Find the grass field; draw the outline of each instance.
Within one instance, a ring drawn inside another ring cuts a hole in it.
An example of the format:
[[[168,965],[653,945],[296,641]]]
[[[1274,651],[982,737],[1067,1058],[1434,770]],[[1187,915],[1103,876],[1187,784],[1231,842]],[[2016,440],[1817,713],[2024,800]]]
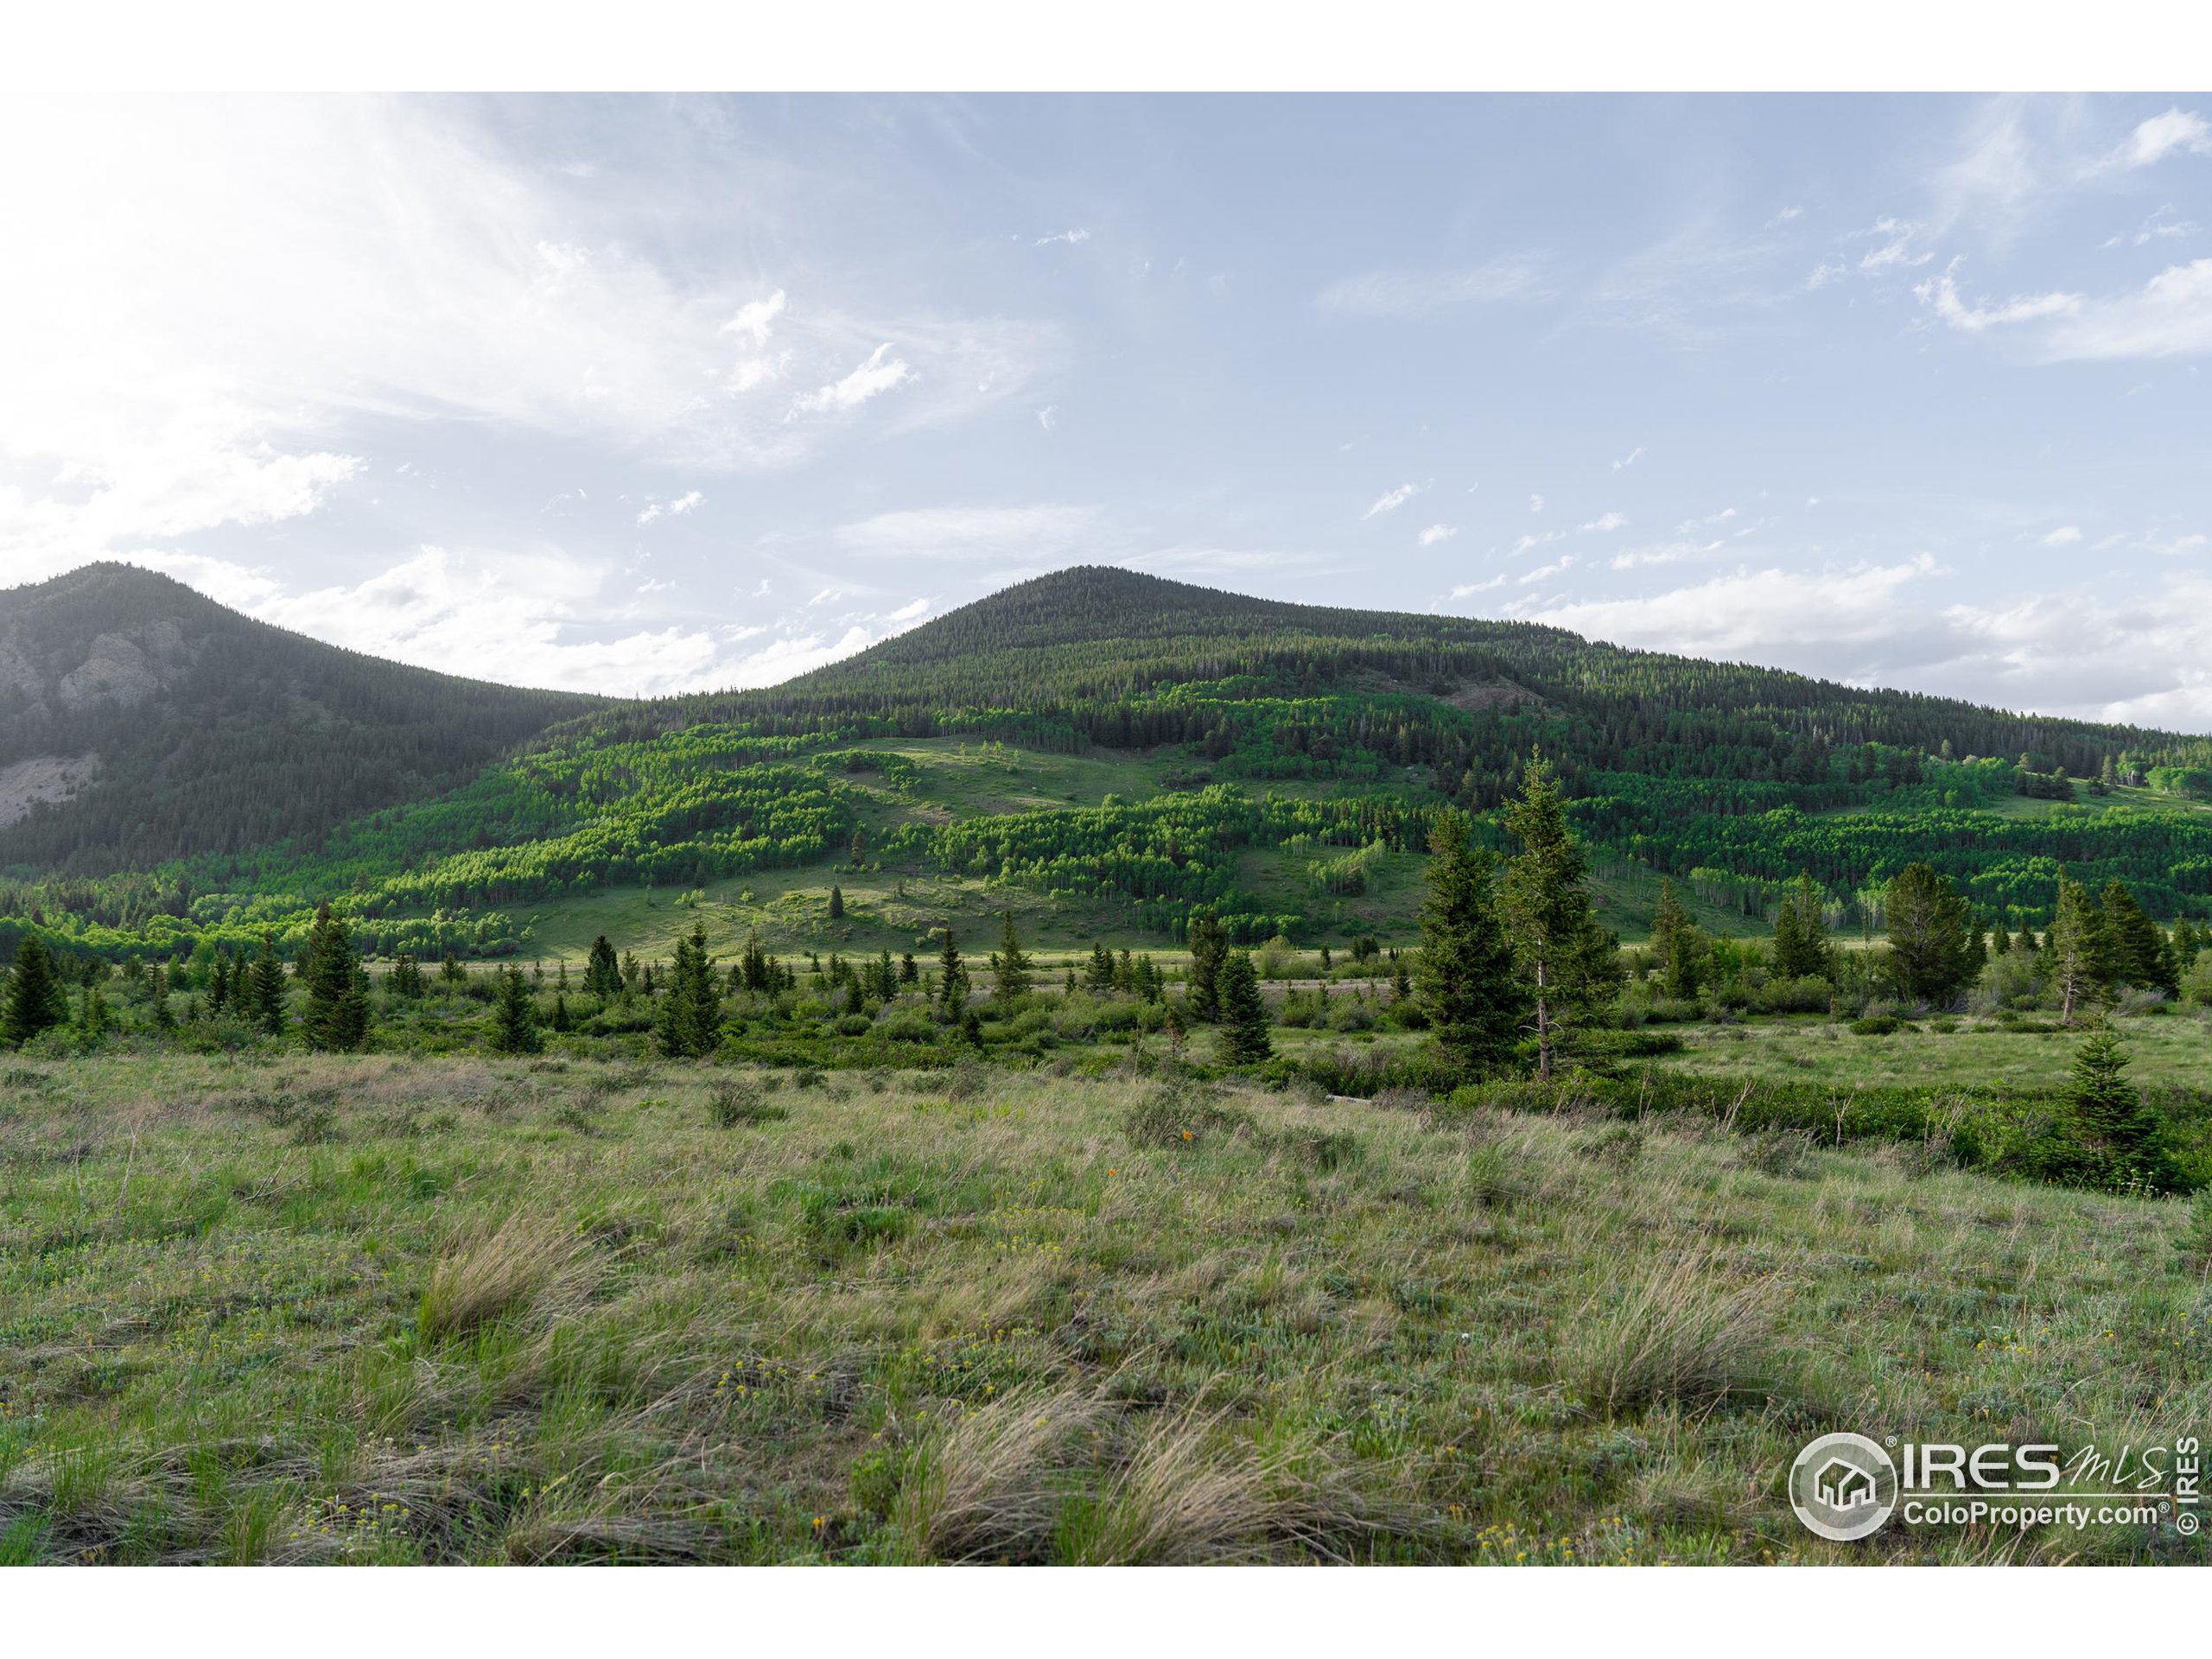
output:
[[[1184,1080],[988,1071],[774,1076],[737,1068],[372,1058],[17,1063],[0,1081],[0,1556],[15,1561],[1065,1560],[1629,1561],[2204,1560],[2171,1532],[1885,1531],[1863,1545],[1824,1544],[1797,1526],[1782,1494],[1789,1459],[1817,1432],[2139,1447],[2212,1423],[2212,1299],[2186,1207],[1971,1179],[1910,1155],[1775,1147],[1694,1123],[1446,1114],[1408,1098],[1348,1105]]]
[[[1765,1018],[1733,1025],[1688,1024],[1667,1028],[1682,1036],[1685,1048],[1657,1063],[1706,1075],[1807,1080],[1839,1085],[2012,1089],[2039,1093],[2062,1088],[2082,1036],[2077,1030],[2011,1030],[1992,1019],[1961,1018],[1909,1025],[1890,1035],[1859,1036],[1844,1023],[1814,1018]],[[2202,1086],[2212,1075],[2212,1010],[2111,1020],[2130,1057],[2129,1076],[2138,1084]]]

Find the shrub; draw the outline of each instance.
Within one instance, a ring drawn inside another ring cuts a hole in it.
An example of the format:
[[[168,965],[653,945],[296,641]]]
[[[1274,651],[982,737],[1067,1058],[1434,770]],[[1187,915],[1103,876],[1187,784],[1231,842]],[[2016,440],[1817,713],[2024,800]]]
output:
[[[1895,1033],[1904,1027],[1904,1022],[1894,1014],[1879,1014],[1867,1015],[1850,1022],[1849,1028],[1854,1034],[1864,1036],[1883,1036]]]
[[[726,1128],[784,1120],[790,1116],[789,1109],[779,1103],[768,1102],[758,1088],[747,1084],[723,1084],[714,1089],[707,1106],[709,1121],[717,1128]]]

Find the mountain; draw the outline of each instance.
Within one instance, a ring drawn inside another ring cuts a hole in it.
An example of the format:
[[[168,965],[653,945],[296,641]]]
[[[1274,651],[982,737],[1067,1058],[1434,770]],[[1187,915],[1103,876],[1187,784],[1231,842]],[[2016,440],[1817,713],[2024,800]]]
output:
[[[1784,885],[1809,874],[1840,914],[1879,927],[1880,884],[1915,861],[1953,878],[1986,923],[2043,925],[2062,868],[2094,886],[2121,880],[2156,916],[2212,916],[2212,809],[2145,787],[2157,768],[2212,765],[2204,737],[2010,713],[1961,702],[1610,645],[1532,624],[1283,604],[1104,568],[1078,568],[1017,585],[823,669],[766,690],[607,703],[455,682],[332,650],[239,619],[157,579],[110,569],[39,590],[52,616],[26,634],[19,610],[0,613],[16,682],[10,760],[80,791],[1,834],[0,935],[25,922],[94,950],[158,950],[301,937],[317,899],[344,895],[373,950],[499,953],[611,929],[624,935],[705,899],[719,918],[798,945],[861,938],[823,927],[833,884],[888,944],[925,942],[976,882],[990,906],[1020,892],[1042,927],[1096,937],[1175,938],[1202,912],[1244,940],[1407,935],[1430,821],[1446,804],[1472,810],[1482,841],[1503,844],[1496,813],[1537,752],[1560,770],[1624,931],[1638,927],[1667,876],[1715,918],[1759,929]],[[57,881],[62,864],[129,873]]]
[[[1535,736],[1572,771],[1604,770],[1815,786],[1830,781],[1834,755],[1870,743],[1909,751],[2031,760],[2031,770],[2094,776],[2107,757],[2202,765],[2212,741],[2171,732],[2018,714],[1912,692],[1859,688],[1764,667],[1624,649],[1535,624],[1309,606],[1249,597],[1113,568],[1077,567],[1013,586],[837,663],[765,690],[700,696],[608,708],[575,728],[632,739],[711,721],[802,733],[863,721],[910,735],[969,729],[1044,745],[1195,743],[1215,749],[1258,736],[1293,745],[1281,761],[1344,746],[1449,772],[1447,793],[1474,772],[1471,804],[1491,799]],[[1386,712],[1393,728],[1378,748],[1376,719]]]
[[[141,868],[188,854],[230,851],[319,833],[369,810],[432,796],[464,780],[549,724],[595,706],[595,697],[493,685],[383,661],[249,619],[168,577],[133,567],[99,563],[41,583],[0,591],[0,866],[86,874]]]

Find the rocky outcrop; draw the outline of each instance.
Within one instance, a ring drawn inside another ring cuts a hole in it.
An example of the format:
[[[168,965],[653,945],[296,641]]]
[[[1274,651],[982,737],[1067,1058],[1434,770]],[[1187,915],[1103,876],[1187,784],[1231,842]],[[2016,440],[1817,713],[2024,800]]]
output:
[[[89,753],[75,757],[40,756],[0,767],[0,828],[4,828],[27,817],[34,805],[41,801],[57,802],[66,800],[85,787],[97,775],[100,762],[98,754]]]

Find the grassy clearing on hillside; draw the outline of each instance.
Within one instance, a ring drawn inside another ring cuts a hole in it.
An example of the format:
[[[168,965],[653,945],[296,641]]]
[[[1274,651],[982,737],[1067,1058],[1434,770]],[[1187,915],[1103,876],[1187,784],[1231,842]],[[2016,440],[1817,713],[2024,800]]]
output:
[[[741,1068],[372,1058],[17,1063],[0,1087],[0,1559],[17,1560],[1618,1561],[2203,1560],[2172,1535],[1885,1532],[1861,1546],[1821,1543],[1790,1516],[1781,1484],[1795,1452],[1817,1432],[2144,1446],[2212,1421],[2212,1294],[2186,1208],[1967,1178],[1907,1155],[1773,1148],[1699,1123],[1442,1114],[1409,1097],[1348,1106],[1225,1086],[985,1071],[782,1077]]]

